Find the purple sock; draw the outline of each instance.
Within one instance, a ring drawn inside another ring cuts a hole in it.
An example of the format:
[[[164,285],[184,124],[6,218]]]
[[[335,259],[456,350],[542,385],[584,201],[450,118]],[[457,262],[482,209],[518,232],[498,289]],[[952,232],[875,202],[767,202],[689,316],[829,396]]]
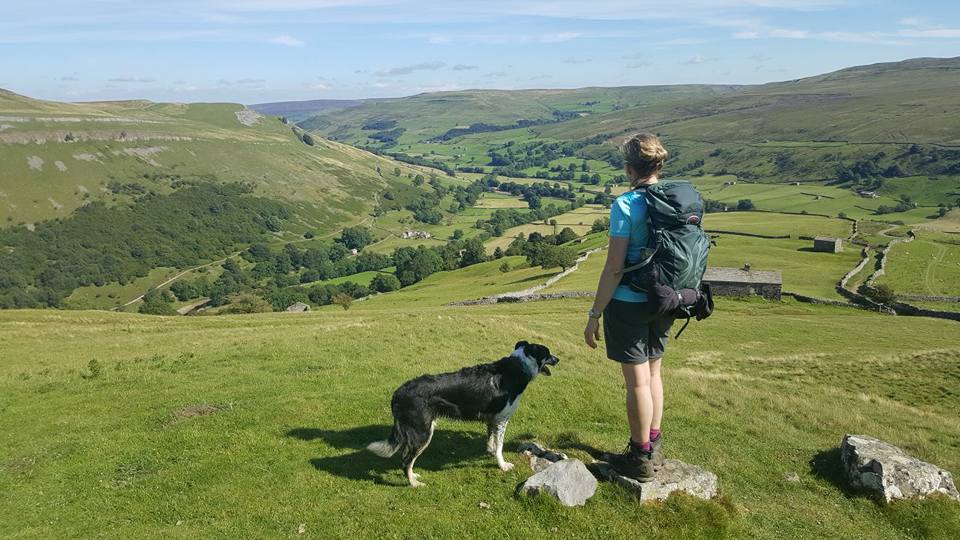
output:
[[[648,453],[652,451],[652,445],[649,441],[647,442],[639,443],[631,439],[631,445],[640,450],[644,452]]]
[[[649,435],[650,437],[651,442],[652,441],[656,439],[660,436],[662,430],[658,429],[650,429]]]

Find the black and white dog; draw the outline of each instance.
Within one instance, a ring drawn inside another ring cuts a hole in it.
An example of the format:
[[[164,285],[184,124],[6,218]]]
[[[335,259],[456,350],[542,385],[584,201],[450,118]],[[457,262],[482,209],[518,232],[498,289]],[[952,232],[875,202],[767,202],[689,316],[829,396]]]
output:
[[[389,439],[368,444],[367,449],[382,457],[390,457],[399,451],[407,478],[412,487],[422,486],[418,474],[413,472],[414,463],[431,442],[437,417],[485,421],[488,429],[487,451],[495,456],[500,470],[509,471],[514,465],[505,461],[502,454],[505,430],[508,422],[518,406],[520,397],[530,382],[540,373],[550,375],[549,365],[556,365],[559,361],[545,346],[522,341],[517,343],[512,354],[495,362],[464,368],[455,372],[417,377],[401,385],[394,394],[391,402],[394,424]]]

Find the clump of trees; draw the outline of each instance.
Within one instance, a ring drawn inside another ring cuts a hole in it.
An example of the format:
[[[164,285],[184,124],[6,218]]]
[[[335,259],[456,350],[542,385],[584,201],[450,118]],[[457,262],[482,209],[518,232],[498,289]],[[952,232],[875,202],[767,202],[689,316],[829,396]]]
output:
[[[110,207],[98,202],[81,207],[70,217],[37,224],[34,231],[16,227],[0,230],[0,246],[6,246],[0,261],[0,308],[59,307],[65,298],[77,287],[115,282],[126,284],[158,267],[189,267],[214,257],[223,256],[264,238],[271,232],[280,231],[291,213],[280,203],[252,196],[250,187],[237,184],[205,184],[187,185],[168,195],[149,193],[139,197],[132,205]]]

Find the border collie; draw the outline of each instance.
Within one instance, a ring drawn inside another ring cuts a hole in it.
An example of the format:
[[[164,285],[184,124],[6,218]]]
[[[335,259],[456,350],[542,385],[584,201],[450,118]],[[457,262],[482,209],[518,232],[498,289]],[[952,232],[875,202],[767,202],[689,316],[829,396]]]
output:
[[[379,456],[386,458],[400,452],[406,476],[411,486],[416,487],[424,485],[413,471],[414,463],[431,442],[437,417],[487,422],[488,435],[486,451],[494,455],[501,470],[509,471],[514,465],[505,461],[502,454],[505,430],[508,422],[518,406],[520,397],[527,386],[539,373],[550,375],[549,365],[556,365],[559,361],[546,346],[519,341],[511,355],[494,362],[465,368],[455,372],[422,376],[406,382],[397,389],[391,401],[394,424],[389,439],[368,444],[367,449]]]

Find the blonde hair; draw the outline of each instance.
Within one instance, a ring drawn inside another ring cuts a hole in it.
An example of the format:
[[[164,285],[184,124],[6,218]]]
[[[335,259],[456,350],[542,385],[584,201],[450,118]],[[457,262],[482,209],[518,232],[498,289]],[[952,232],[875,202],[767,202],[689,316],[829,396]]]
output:
[[[637,179],[645,179],[659,174],[668,156],[668,152],[656,135],[648,133],[637,133],[627,138],[620,148],[625,161],[637,175]]]

